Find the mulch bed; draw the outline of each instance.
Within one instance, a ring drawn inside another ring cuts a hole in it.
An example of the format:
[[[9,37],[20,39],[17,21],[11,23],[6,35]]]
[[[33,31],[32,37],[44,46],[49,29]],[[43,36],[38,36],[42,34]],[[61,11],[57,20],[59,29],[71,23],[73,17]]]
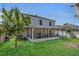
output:
[[[78,49],[79,47],[79,43],[77,43],[65,42],[64,45],[65,48],[73,48]]]

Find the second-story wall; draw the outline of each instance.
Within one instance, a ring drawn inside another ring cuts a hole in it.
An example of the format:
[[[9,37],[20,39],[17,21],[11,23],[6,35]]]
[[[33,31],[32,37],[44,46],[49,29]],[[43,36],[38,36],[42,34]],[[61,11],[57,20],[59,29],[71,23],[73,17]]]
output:
[[[36,27],[49,28],[54,28],[55,26],[55,21],[46,19],[47,18],[36,17],[30,16],[31,20],[31,24],[28,26]],[[42,20],[42,25],[40,25],[40,20]],[[51,26],[50,27],[49,22],[51,22]]]

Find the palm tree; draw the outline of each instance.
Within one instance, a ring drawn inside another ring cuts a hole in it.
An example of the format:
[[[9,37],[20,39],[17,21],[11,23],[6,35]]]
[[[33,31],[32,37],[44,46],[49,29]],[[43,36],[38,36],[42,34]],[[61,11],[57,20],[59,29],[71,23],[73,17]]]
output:
[[[12,9],[8,11],[7,12],[5,8],[2,8],[2,15],[1,16],[2,20],[0,28],[0,31],[4,34],[2,35],[6,35],[7,36],[9,32],[9,27],[11,23],[10,22],[11,18],[12,20],[13,10]]]
[[[25,30],[25,27],[29,25],[30,21],[30,17],[28,16],[26,16],[22,14],[20,14],[20,10],[18,8],[14,8],[14,10],[13,14],[14,14],[12,23],[13,25],[13,29],[12,30],[14,34],[15,37],[18,35],[22,34]],[[15,47],[17,47],[17,39],[16,37],[15,43]]]
[[[72,5],[75,7],[76,15],[75,16],[79,18],[79,3],[76,3]]]
[[[25,30],[26,26],[28,26],[30,22],[30,17],[28,16],[24,16],[26,15],[21,14],[20,10],[16,7],[11,9],[7,12],[4,7],[3,9],[2,7],[2,17],[3,21],[2,24],[3,22],[3,27],[6,35],[8,35],[12,38],[13,36],[15,39],[15,49],[17,46],[17,40],[16,36],[22,34]]]

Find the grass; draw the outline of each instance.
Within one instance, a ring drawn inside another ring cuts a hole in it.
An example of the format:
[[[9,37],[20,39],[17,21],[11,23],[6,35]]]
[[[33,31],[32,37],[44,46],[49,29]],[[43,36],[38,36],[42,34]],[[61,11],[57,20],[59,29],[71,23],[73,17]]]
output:
[[[0,45],[0,55],[3,56],[79,56],[79,49],[69,48],[64,48],[64,43],[67,42],[79,43],[79,40],[78,39],[68,38],[64,38],[62,39],[55,40],[45,41],[41,42],[31,43],[27,41],[18,41],[18,48],[12,48],[12,46],[13,46],[15,42],[14,39],[12,39],[8,42],[2,43]]]

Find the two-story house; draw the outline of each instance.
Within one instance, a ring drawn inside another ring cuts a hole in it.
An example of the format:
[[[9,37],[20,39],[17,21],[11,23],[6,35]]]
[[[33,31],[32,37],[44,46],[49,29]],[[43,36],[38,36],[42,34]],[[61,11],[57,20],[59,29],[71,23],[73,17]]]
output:
[[[44,38],[53,37],[54,35],[55,21],[53,20],[42,17],[38,16],[39,15],[35,15],[23,14],[25,15],[29,15],[30,17],[31,24],[30,22],[29,26],[27,26],[26,30],[23,34],[23,37],[27,37],[31,39],[32,40]]]

